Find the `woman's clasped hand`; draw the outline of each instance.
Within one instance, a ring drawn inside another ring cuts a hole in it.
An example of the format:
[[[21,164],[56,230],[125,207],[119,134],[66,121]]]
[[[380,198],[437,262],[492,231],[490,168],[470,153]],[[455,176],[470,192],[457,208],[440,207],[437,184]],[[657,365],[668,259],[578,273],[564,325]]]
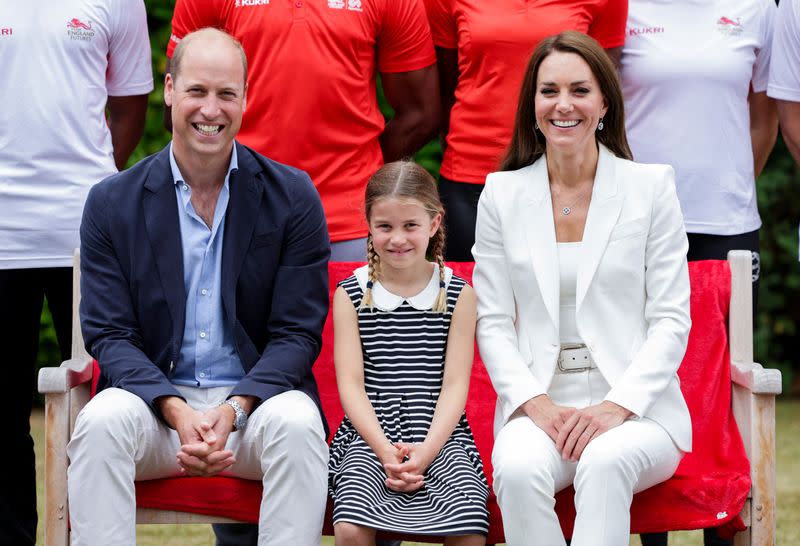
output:
[[[546,395],[540,395],[526,402],[512,417],[526,415],[554,441],[558,450],[565,460],[577,461],[588,444],[599,435],[621,424],[633,414],[625,408],[609,401],[604,401],[598,404],[579,409],[557,405]]]

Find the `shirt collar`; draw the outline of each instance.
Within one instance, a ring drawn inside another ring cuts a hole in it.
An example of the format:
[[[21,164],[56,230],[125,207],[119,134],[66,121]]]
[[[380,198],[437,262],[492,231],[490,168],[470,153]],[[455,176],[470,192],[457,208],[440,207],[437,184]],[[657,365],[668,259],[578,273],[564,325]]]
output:
[[[174,183],[176,185],[184,182],[184,178],[179,169],[173,151],[172,142],[169,143],[169,160]],[[230,173],[233,171],[238,169],[238,156],[235,141],[234,143],[228,170],[224,182],[225,187],[228,187]]]
[[[407,301],[415,310],[424,311],[432,309],[439,291],[439,265],[434,263],[434,270],[429,282],[421,292],[413,296],[405,298],[389,291],[378,281],[374,282],[372,292],[374,307],[384,311],[392,311],[401,305],[403,301]],[[368,280],[368,265],[355,269],[354,273],[362,291],[366,291],[366,284]],[[453,272],[451,268],[445,266],[445,287],[449,285]]]

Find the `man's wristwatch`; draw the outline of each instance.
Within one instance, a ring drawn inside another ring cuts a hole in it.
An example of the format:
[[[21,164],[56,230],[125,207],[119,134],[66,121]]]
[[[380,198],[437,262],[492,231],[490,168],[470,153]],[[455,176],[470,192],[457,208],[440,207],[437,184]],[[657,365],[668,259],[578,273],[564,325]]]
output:
[[[229,399],[224,401],[221,405],[228,405],[234,410],[235,414],[233,425],[233,431],[240,431],[244,429],[246,425],[248,419],[248,415],[244,410],[239,403],[232,399]]]

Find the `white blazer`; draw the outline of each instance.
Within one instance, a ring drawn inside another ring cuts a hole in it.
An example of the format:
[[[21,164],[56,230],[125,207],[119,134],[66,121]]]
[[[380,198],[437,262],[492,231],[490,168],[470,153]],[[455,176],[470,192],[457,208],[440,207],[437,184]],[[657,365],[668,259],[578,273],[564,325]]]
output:
[[[576,321],[578,331],[611,389],[606,398],[632,411],[637,417],[647,417],[659,423],[683,452],[691,451],[692,435],[690,417],[676,373],[685,352],[690,326],[689,304],[690,290],[686,255],[688,243],[675,187],[673,170],[670,166],[639,164],[618,158],[601,144],[593,191],[586,221],[577,278]],[[546,160],[544,156],[531,165],[515,171],[489,173],[478,207],[473,281],[478,303],[477,339],[481,356],[498,395],[494,425],[496,435],[514,411],[529,399],[547,392],[554,375],[559,349],[559,263]]]

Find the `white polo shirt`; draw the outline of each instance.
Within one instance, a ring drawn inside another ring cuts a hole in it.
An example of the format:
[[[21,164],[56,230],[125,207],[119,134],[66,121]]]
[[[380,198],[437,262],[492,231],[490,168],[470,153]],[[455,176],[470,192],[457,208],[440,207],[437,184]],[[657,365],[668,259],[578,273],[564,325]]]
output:
[[[757,208],[748,100],[751,83],[755,92],[764,92],[767,86],[775,5],[773,0],[631,0],[621,70],[629,142],[636,162],[670,164],[675,168],[677,189],[688,232],[721,235],[735,235],[759,229],[761,223]]]
[[[73,249],[79,245],[78,230],[84,202],[90,186],[117,171],[113,158],[111,137],[105,117],[106,97],[147,94],[153,89],[151,57],[143,0],[23,0],[4,1],[0,16],[0,69],[4,81],[0,85],[0,269],[70,266]]]
[[[800,102],[800,0],[781,0],[778,9],[778,16],[776,20],[774,33],[768,90],[768,96],[778,99],[795,102]]]

